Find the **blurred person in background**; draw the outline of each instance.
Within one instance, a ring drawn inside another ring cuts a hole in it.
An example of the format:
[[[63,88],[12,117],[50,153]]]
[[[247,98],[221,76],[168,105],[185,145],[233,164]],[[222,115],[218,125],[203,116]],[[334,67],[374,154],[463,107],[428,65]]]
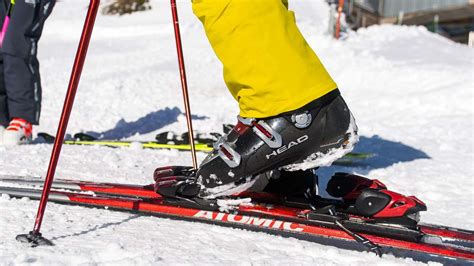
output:
[[[56,0],[16,0],[11,1],[1,0],[0,7],[0,25],[8,24],[2,28],[3,41],[0,50],[0,145],[16,145],[29,143],[32,138],[32,125],[39,125],[41,106],[41,81],[37,56],[38,42],[41,36],[44,24],[53,9]]]

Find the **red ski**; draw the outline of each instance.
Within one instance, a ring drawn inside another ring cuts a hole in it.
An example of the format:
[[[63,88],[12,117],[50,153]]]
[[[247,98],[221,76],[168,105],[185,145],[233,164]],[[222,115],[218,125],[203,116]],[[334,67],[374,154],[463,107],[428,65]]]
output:
[[[228,212],[220,212],[217,202],[205,205],[194,202],[166,199],[154,193],[152,186],[143,186],[68,180],[56,180],[53,185],[50,200],[59,203],[75,204],[98,207],[106,207],[117,210],[139,212],[158,216],[197,221],[257,231],[261,231],[284,236],[289,236],[329,245],[358,250],[362,249],[351,235],[337,227],[330,218],[323,215],[324,219],[315,219],[308,215],[311,211],[304,209],[252,201],[250,204],[244,204],[236,206]],[[417,230],[388,225],[365,223],[358,223],[353,220],[349,219],[340,221],[346,227],[353,231],[358,232],[361,236],[382,247],[383,253],[392,253],[397,256],[408,257],[423,261],[458,262],[474,262],[474,251],[472,247],[474,239],[474,232],[470,231],[433,225],[420,225]],[[13,197],[28,197],[34,199],[40,199],[42,180],[35,178],[1,177],[0,182],[0,193],[8,194]]]
[[[125,184],[98,182],[74,180],[60,179],[53,182],[53,188],[58,189],[65,189],[75,191],[88,191],[101,194],[105,194],[125,196],[144,198],[158,199],[162,197],[153,190],[153,185],[141,185]],[[421,232],[429,235],[433,235],[454,240],[474,242],[474,233],[473,231],[450,227],[439,225],[427,224],[419,223],[419,229]],[[3,175],[5,176],[0,176],[0,184],[5,185],[12,185],[33,187],[41,189],[44,181],[38,177],[28,177]],[[273,203],[280,199],[273,199],[272,201],[271,195],[264,195],[264,193],[253,193],[251,198],[265,198]],[[293,208],[293,211],[303,211],[300,209]],[[281,202],[279,203],[283,204],[286,202]]]

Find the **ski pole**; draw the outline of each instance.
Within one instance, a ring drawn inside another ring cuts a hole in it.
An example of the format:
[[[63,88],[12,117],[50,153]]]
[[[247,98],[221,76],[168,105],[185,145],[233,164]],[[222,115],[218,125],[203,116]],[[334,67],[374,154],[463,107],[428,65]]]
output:
[[[343,10],[344,4],[344,0],[339,0],[338,10],[337,10],[338,12],[336,24],[336,28],[335,37],[337,39],[339,39],[340,35],[340,31],[341,25],[340,21],[341,17],[341,14]]]
[[[184,61],[184,57],[182,47],[182,43],[180,33],[178,15],[176,1],[174,0],[170,0],[171,4],[172,13],[174,29],[178,59],[181,81],[183,96],[184,103],[185,107],[186,117],[188,130],[189,140],[191,148],[191,152],[193,163],[193,168],[197,169],[196,149],[195,148],[194,137],[189,99],[186,75]]]
[[[15,4],[15,0],[11,0],[8,6],[4,22],[3,23],[0,34],[0,47],[2,47],[4,38],[8,28],[12,11]]]
[[[16,239],[21,242],[27,243],[33,247],[40,245],[53,245],[52,242],[42,237],[40,230],[44,215],[49,195],[53,181],[64,138],[75,97],[85,60],[95,21],[99,6],[100,0],[90,0],[90,3],[84,24],[82,33],[75,58],[74,64],[72,69],[69,83],[56,136],[57,136],[55,140],[43,189],[33,230],[27,234],[18,235]]]

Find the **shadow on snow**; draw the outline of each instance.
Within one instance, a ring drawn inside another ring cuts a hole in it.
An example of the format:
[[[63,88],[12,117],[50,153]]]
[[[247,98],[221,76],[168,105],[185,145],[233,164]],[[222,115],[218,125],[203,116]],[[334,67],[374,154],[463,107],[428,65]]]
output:
[[[143,117],[135,121],[128,122],[123,119],[118,121],[114,128],[106,131],[100,132],[89,131],[85,133],[95,137],[99,139],[106,139],[108,140],[115,139],[119,140],[128,138],[140,133],[140,135],[149,133],[164,127],[178,121],[178,117],[184,114],[179,108],[176,107],[172,108],[167,108],[150,113]],[[192,115],[192,120],[201,120],[209,118],[205,116]]]
[[[358,174],[367,175],[370,171],[391,166],[397,163],[410,162],[419,159],[431,159],[426,153],[422,151],[399,142],[387,140],[376,135],[372,137],[367,137],[361,136],[359,142],[355,147],[354,152],[367,153],[375,154],[372,158],[365,159],[359,163],[356,163],[350,166],[340,166],[322,167],[317,172],[320,178],[320,182],[322,185],[326,184],[329,178],[336,172],[357,172]]]

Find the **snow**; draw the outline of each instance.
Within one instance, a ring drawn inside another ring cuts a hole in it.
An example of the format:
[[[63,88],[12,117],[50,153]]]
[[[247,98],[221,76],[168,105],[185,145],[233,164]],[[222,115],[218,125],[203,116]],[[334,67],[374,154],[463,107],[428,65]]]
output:
[[[390,26],[374,26],[351,33],[343,41],[336,41],[327,35],[327,6],[322,0],[306,1],[290,1],[291,8],[295,10],[301,30],[335,79],[356,119],[361,137],[354,151],[367,151],[377,153],[364,164],[356,168],[334,167],[319,170],[322,183],[335,171],[355,172],[379,179],[395,191],[416,196],[428,204],[428,211],[421,214],[424,222],[474,229],[474,221],[471,214],[474,210],[474,163],[473,118],[474,50],[430,33],[422,27]],[[343,250],[299,240],[276,237],[265,234],[188,222],[140,216],[97,209],[49,204],[42,229],[43,234],[54,241],[55,247],[24,248],[13,239],[16,235],[31,230],[38,202],[25,199],[14,199],[2,194],[0,198],[0,265],[93,265],[248,264],[341,265],[414,265],[412,260],[385,256],[381,259],[372,254]],[[167,130],[186,131],[168,0],[155,0],[151,11],[119,17],[99,15],[67,133],[84,131],[108,138],[139,140],[152,140],[156,133]],[[239,109],[222,81],[220,64],[214,55],[200,24],[192,14],[190,1],[178,1],[194,124],[198,131],[220,131],[222,123],[234,123]],[[64,146],[56,177],[61,178],[146,184],[151,182],[154,168],[166,165],[188,165],[192,162],[188,152],[143,149],[136,145],[132,148]],[[69,0],[58,2],[45,28],[39,51],[44,92],[41,126],[35,127],[35,132],[55,133],[88,1]],[[52,145],[35,144],[16,148],[0,146],[0,174],[45,176]],[[206,155],[198,152],[198,161]]]
[[[217,200],[217,204],[219,207],[219,211],[223,212],[227,212],[231,211],[235,209],[235,207],[242,206],[252,206],[251,199],[252,198],[242,198],[240,199],[219,199]]]

